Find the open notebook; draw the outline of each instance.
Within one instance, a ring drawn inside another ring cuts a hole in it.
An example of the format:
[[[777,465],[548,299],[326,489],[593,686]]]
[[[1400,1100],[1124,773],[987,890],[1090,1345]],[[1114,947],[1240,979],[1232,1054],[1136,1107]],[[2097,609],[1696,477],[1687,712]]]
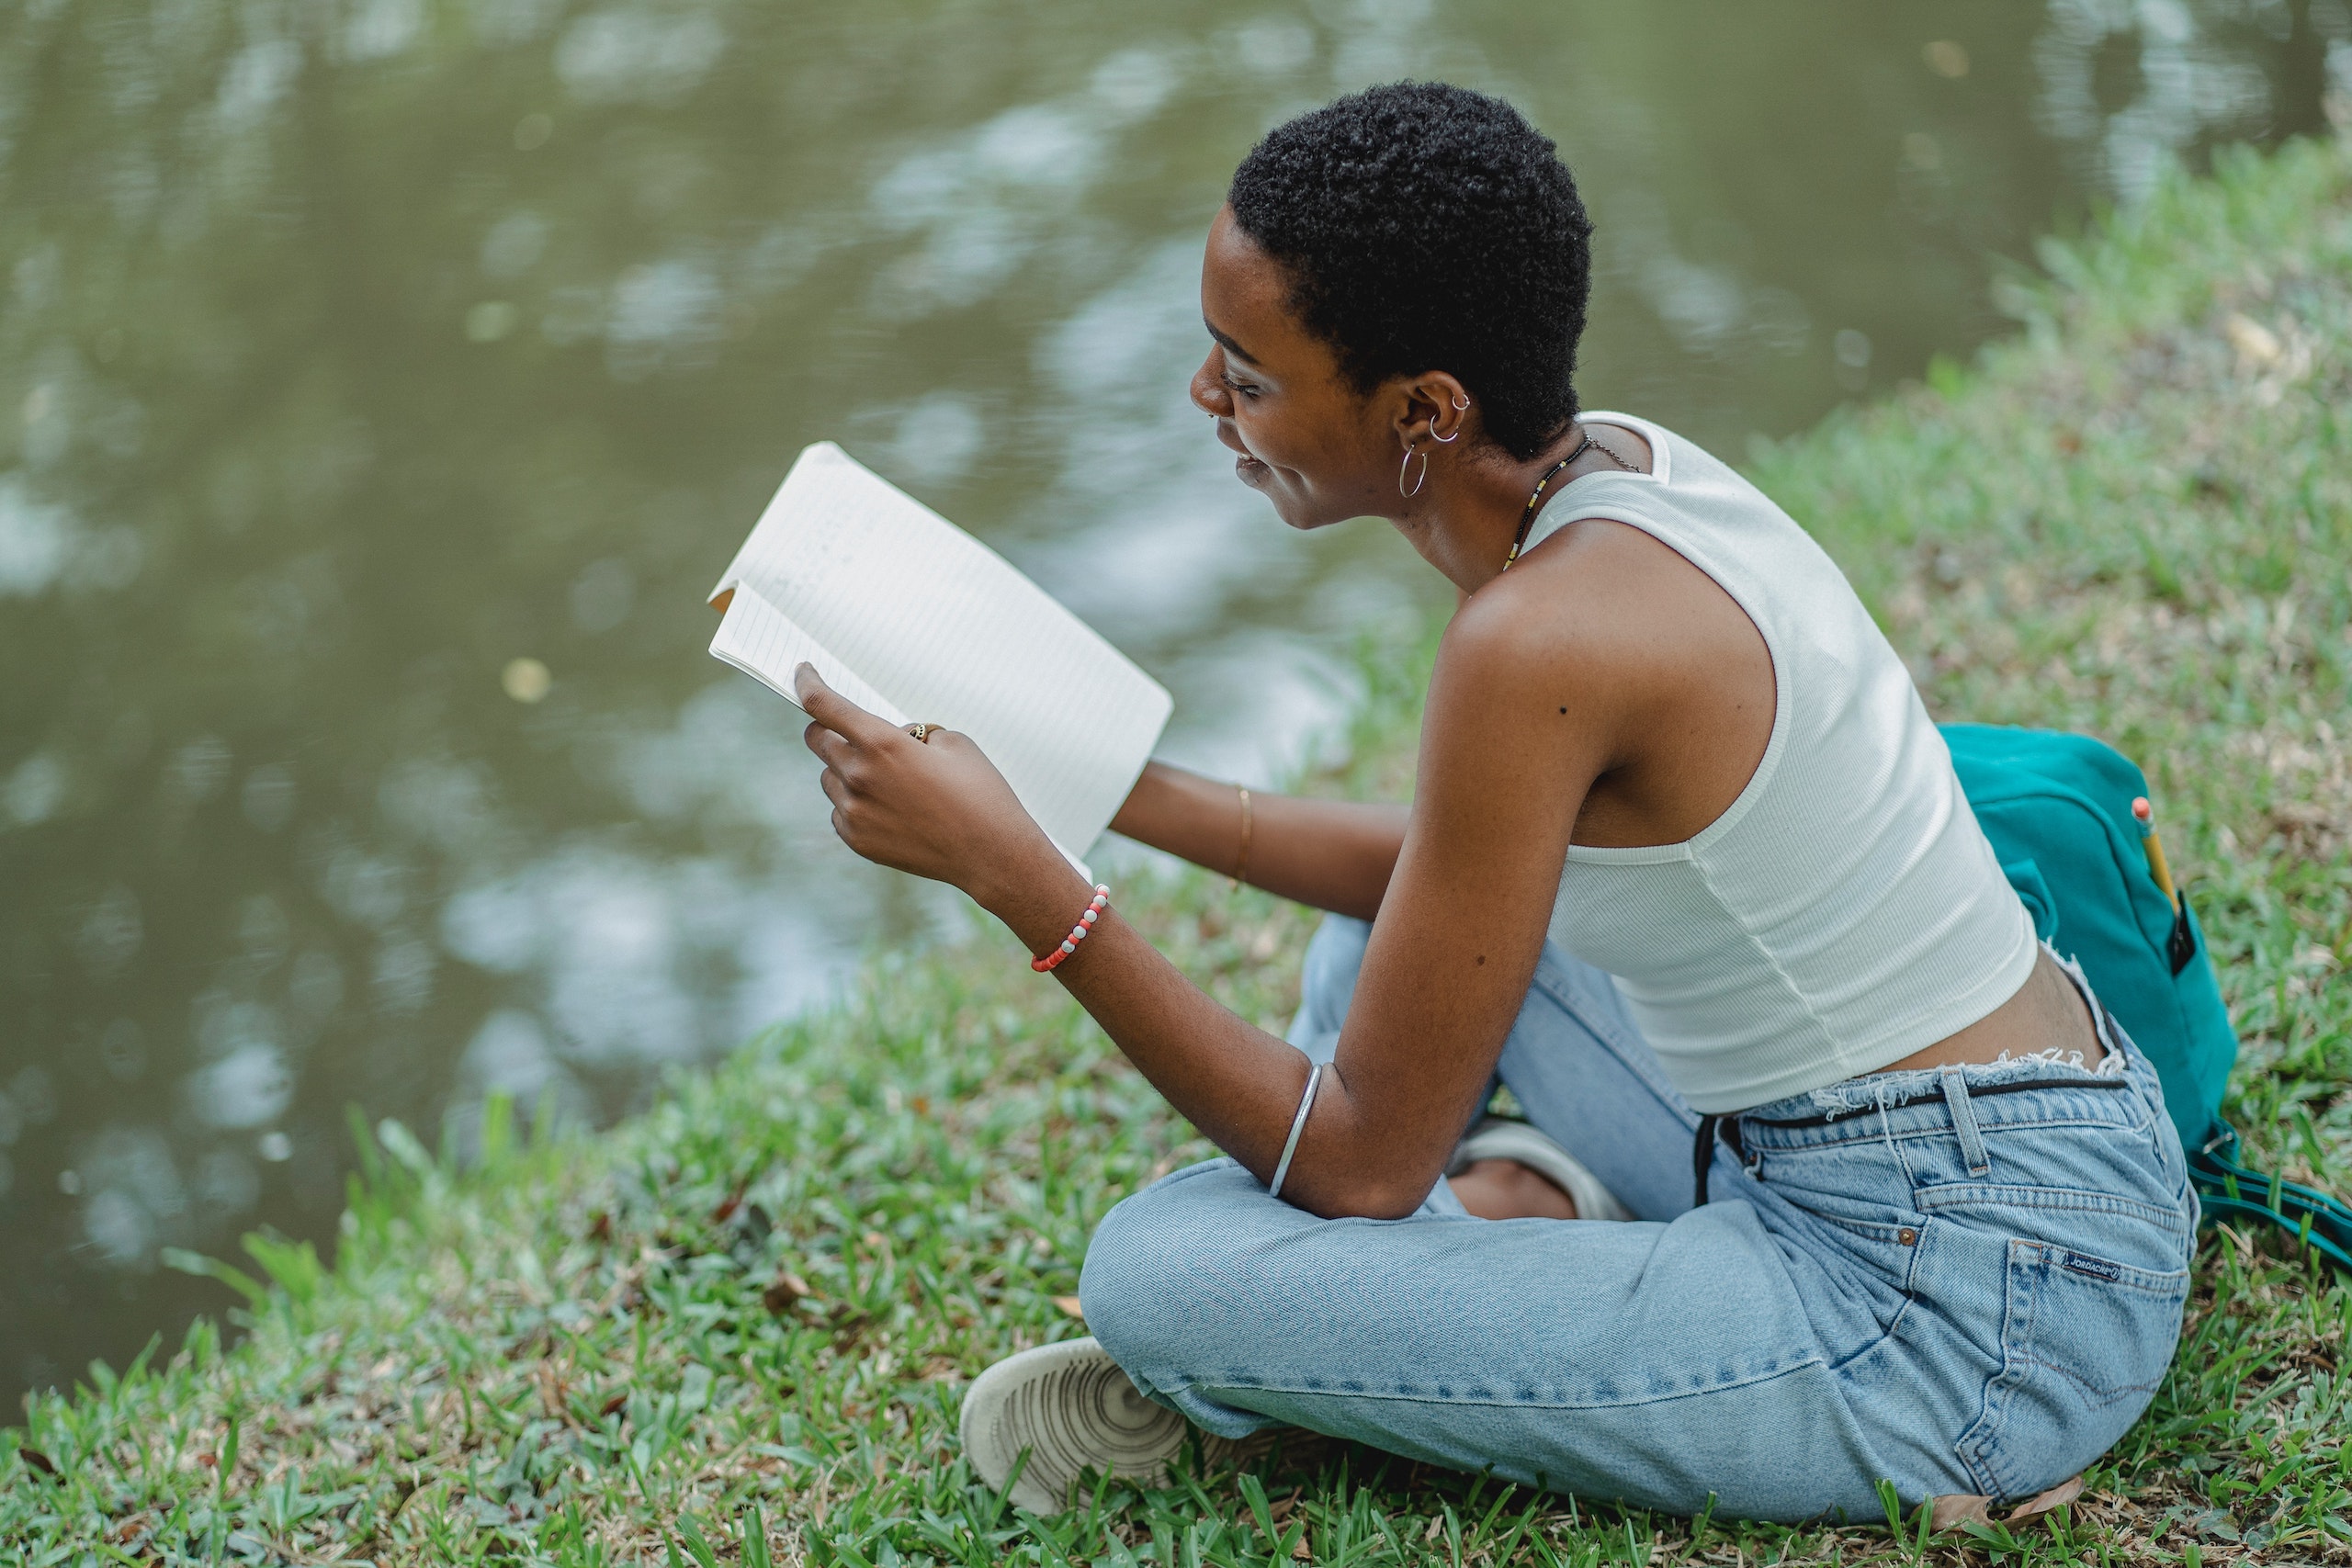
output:
[[[1173,709],[1168,692],[993,550],[868,470],[830,441],[806,447],[710,595],[725,615],[709,651],[794,701],[793,672],[805,660],[837,692],[896,725],[923,719],[972,736],[1025,807],[1065,855],[1078,863],[1130,792]]]

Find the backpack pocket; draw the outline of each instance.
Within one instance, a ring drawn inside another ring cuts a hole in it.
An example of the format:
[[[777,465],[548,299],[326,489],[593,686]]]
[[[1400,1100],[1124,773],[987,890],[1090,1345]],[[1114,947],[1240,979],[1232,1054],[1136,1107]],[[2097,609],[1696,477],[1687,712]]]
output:
[[[2031,1495],[2079,1472],[2120,1438],[2149,1403],[2167,1369],[2177,1344],[2188,1287],[2188,1270],[2155,1271],[2050,1241],[2019,1240],[2008,1243],[2000,1368],[1985,1383],[1980,1415],[1955,1446],[1984,1495],[2005,1499]]]

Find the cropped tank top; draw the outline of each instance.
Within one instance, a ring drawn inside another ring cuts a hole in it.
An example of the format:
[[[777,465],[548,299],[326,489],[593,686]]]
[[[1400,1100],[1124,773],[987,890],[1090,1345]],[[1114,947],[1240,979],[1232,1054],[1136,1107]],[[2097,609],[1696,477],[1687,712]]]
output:
[[[1555,942],[1611,975],[1672,1083],[1701,1113],[1733,1111],[1880,1069],[1982,1020],[2020,989],[2037,962],[2035,931],[1960,788],[1948,750],[1904,665],[1829,556],[1772,501],[1714,457],[1647,421],[1596,412],[1586,418],[1639,431],[1652,446],[1651,473],[1590,472],[1562,487],[1536,518],[1528,548],[1574,520],[1600,517],[1638,528],[1669,547],[1719,584],[1748,615],[1769,649],[1775,684],[1774,718],[1764,755],[1736,801],[1693,839],[1657,847],[1569,847],[1550,926]]]

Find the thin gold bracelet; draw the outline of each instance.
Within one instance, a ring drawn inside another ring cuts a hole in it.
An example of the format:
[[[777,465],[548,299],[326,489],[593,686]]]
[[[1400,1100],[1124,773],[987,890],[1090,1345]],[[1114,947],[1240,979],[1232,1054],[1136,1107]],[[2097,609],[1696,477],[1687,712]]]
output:
[[[1246,874],[1251,840],[1253,821],[1250,793],[1246,786],[1237,784],[1242,818],[1239,846],[1236,866],[1230,879],[1236,889],[1246,882]]]

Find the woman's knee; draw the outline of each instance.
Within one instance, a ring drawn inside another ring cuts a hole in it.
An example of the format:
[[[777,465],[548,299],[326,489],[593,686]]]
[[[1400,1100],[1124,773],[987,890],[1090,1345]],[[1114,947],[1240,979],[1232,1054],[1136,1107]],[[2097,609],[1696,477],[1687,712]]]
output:
[[[1091,1241],[1081,1272],[1080,1296],[1088,1328],[1131,1375],[1156,1382],[1211,1350],[1232,1318],[1215,1304],[1229,1285],[1236,1203],[1270,1202],[1257,1179],[1231,1159],[1217,1159],[1177,1172],[1120,1202],[1104,1217]]]

